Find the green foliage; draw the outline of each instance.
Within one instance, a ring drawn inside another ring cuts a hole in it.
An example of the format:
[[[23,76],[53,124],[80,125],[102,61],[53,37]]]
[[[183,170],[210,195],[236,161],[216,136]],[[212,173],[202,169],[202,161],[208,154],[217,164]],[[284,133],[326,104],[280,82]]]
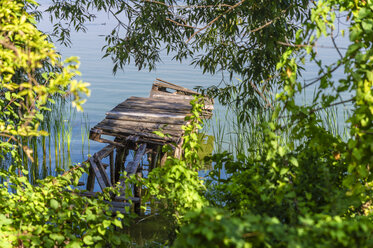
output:
[[[259,124],[263,135],[259,149],[255,152],[241,153],[235,157],[228,153],[215,154],[212,159],[216,162],[216,170],[210,174],[219,182],[211,184],[214,204],[217,208],[200,210],[185,216],[185,222],[190,223],[181,228],[181,235],[175,245],[180,246],[185,242],[194,247],[362,247],[372,247],[372,227],[371,213],[373,144],[372,136],[373,120],[373,81],[371,77],[373,52],[371,30],[367,30],[373,14],[373,1],[317,1],[311,11],[311,17],[304,25],[304,30],[297,31],[296,42],[288,47],[277,67],[282,80],[272,118]],[[349,20],[350,42],[346,53],[342,54],[336,45],[338,56],[333,64],[324,66],[314,48],[319,38],[325,36],[335,43],[334,26],[335,18],[341,10]],[[352,102],[351,115],[348,120],[350,133],[349,137],[345,139],[327,129],[316,111]],[[320,68],[318,79],[311,83],[304,85],[300,76],[300,68],[307,59],[316,63]],[[298,94],[317,82],[315,96],[310,105],[299,105],[295,99]],[[344,67],[344,78],[337,80],[333,78],[333,72],[340,67]],[[229,177],[220,179],[216,176],[221,168],[226,168]],[[352,93],[352,98],[344,98]],[[285,124],[281,119],[286,118]]]
[[[82,197],[70,186],[72,183],[76,186],[84,171],[82,168],[75,168],[72,173],[68,173],[54,177],[49,177],[43,180],[38,180],[36,186],[30,184],[26,176],[20,177],[12,173],[5,172],[1,172],[1,177],[7,181],[0,187],[0,198],[2,203],[0,207],[0,247],[100,247],[104,247],[108,244],[119,246],[128,243],[128,236],[122,233],[124,215],[117,213],[116,215],[111,212],[108,204],[104,203],[103,198],[98,199]]]
[[[183,157],[180,159],[170,156],[167,159],[165,165],[155,168],[149,173],[148,177],[144,182],[148,192],[148,197],[155,196],[167,209],[167,213],[172,215],[176,221],[180,221],[187,211],[199,209],[206,205],[206,201],[203,195],[205,188],[202,181],[199,179],[198,170],[202,169],[203,163],[199,159],[198,151],[200,150],[199,140],[196,132],[201,128],[200,124],[201,120],[200,116],[202,105],[200,102],[201,98],[197,98],[191,102],[192,106],[192,114],[189,118],[189,124],[182,127],[185,131],[184,137],[184,142],[182,146],[183,150]],[[165,147],[170,154],[174,153],[171,147]]]
[[[266,0],[258,1],[246,0],[239,1],[195,0],[177,1],[173,0],[161,1],[139,1],[135,0],[127,1],[113,1],[109,0],[91,1],[84,0],[62,1],[55,0],[48,10],[55,21],[55,31],[62,42],[68,41],[70,29],[85,29],[84,24],[94,19],[96,10],[106,12],[118,20],[118,25],[106,36],[105,55],[112,58],[114,72],[133,61],[139,69],[147,68],[154,69],[157,63],[161,61],[162,51],[165,51],[178,61],[185,61],[199,67],[206,73],[217,73],[222,71],[229,74],[229,82],[235,74],[244,79],[236,85],[222,84],[220,88],[215,86],[209,87],[209,92],[218,96],[222,102],[237,101],[237,105],[241,105],[245,108],[257,108],[263,104],[260,94],[269,96],[266,91],[272,88],[273,84],[278,81],[273,75],[277,64],[287,47],[278,44],[287,43],[293,40],[299,27],[298,23],[302,23],[308,16],[308,0],[284,0],[278,1]],[[263,88],[262,93],[258,94],[258,88]],[[237,98],[231,97],[233,93],[238,94]],[[251,117],[245,112],[241,112],[246,117]]]
[[[32,160],[37,157],[37,149],[32,149],[27,146],[32,141],[36,143],[36,137],[49,135],[39,127],[46,117],[45,112],[49,111],[54,97],[64,98],[72,95],[72,103],[78,110],[82,110],[81,106],[84,102],[82,95],[89,95],[88,84],[72,79],[78,74],[77,58],[71,58],[65,61],[65,65],[59,61],[59,57],[52,44],[48,42],[47,37],[36,28],[33,16],[26,12],[24,1],[5,0],[0,2],[0,160],[8,159],[12,164],[7,171],[1,169],[0,178],[3,183],[0,187],[0,247],[104,247],[108,245],[114,245],[118,246],[126,244],[128,240],[127,235],[121,234],[123,215],[119,214],[114,216],[102,197],[98,200],[81,197],[70,185],[76,186],[84,170],[78,167],[74,170],[56,178],[49,177],[44,180],[37,180],[35,186],[31,184],[26,176],[28,172],[24,167],[22,161]],[[35,6],[35,2],[26,0],[27,6]]]
[[[352,218],[354,219],[319,215],[308,217],[303,217],[299,219],[299,223],[296,227],[284,224],[278,218],[259,215],[247,215],[240,217],[233,217],[228,213],[216,208],[207,208],[189,214],[185,217],[192,223],[183,228],[173,247],[282,247],[369,247],[373,245],[372,233],[373,235],[373,226],[371,218],[364,217]]]
[[[32,150],[22,144],[21,137],[28,137],[46,135],[47,133],[39,128],[40,123],[43,119],[42,111],[47,110],[46,105],[52,95],[59,95],[63,97],[69,95],[73,97],[72,104],[81,110],[81,104],[85,101],[81,97],[82,94],[89,94],[89,90],[85,87],[89,84],[74,80],[74,76],[80,74],[77,70],[78,67],[76,58],[70,58],[65,61],[66,67],[59,60],[59,56],[54,49],[53,45],[47,41],[47,37],[38,30],[33,23],[35,23],[34,18],[26,12],[23,6],[23,1],[1,1],[0,6],[0,61],[1,65],[0,70],[0,128],[0,140],[1,156],[9,152],[15,163],[19,163],[19,150],[23,150],[28,157],[32,160]],[[41,75],[40,71],[46,62],[54,67],[60,67],[62,71],[45,73]],[[44,79],[39,81],[40,74]],[[35,4],[33,1],[29,1],[30,4]]]
[[[262,133],[255,138],[259,145],[248,152],[238,152],[237,157],[225,152],[213,155],[212,159],[216,164],[210,175],[218,181],[210,184],[215,202],[206,200],[204,196],[205,188],[197,173],[202,163],[198,157],[198,139],[194,132],[198,127],[198,104],[194,105],[193,119],[187,128],[183,146],[185,153],[183,160],[169,157],[165,165],[152,171],[143,183],[151,195],[155,195],[183,226],[175,246],[218,247],[372,247],[372,227],[371,222],[373,142],[373,43],[373,1],[323,0],[312,2],[308,5],[309,1],[242,1],[238,2],[194,1],[185,1],[181,7],[177,1],[103,1],[55,1],[55,5],[50,8],[56,18],[60,18],[79,28],[86,21],[92,19],[90,9],[107,11],[116,17],[125,12],[129,25],[118,18],[119,24],[107,37],[106,56],[112,56],[115,71],[133,59],[139,68],[148,67],[152,69],[160,59],[161,44],[180,61],[189,58],[206,72],[215,73],[220,70],[241,76],[243,80],[238,86],[233,85],[219,90],[216,86],[209,89],[219,95],[221,101],[227,103],[233,95],[242,109],[240,123],[258,113],[249,110],[261,106],[273,106],[271,117],[254,124]],[[346,103],[352,103],[351,114],[348,120],[350,133],[348,138],[344,139],[321,124],[323,119],[316,113],[320,110]],[[333,64],[325,65],[317,52],[316,45],[320,38],[330,38],[338,54]],[[350,41],[346,53],[342,53],[335,42],[337,18],[346,17]],[[319,67],[318,79],[305,84],[302,79],[302,66],[310,61]],[[315,98],[307,105],[298,103],[295,98],[310,86],[315,86]],[[274,82],[278,91],[273,102],[268,101],[267,86],[270,90]],[[333,73],[339,69],[344,69],[344,78],[335,80]],[[216,177],[223,168],[228,172],[227,178]],[[262,100],[247,101],[255,94],[260,96]],[[303,23],[302,29],[296,26],[297,20]],[[122,28],[125,32],[125,37],[120,36]],[[216,208],[206,208],[212,204]]]

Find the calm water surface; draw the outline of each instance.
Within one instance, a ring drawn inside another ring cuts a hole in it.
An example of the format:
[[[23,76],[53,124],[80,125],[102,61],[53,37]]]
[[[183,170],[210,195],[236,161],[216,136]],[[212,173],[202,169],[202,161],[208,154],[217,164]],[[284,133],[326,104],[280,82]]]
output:
[[[123,71],[119,71],[114,76],[112,72],[113,63],[109,58],[101,59],[104,53],[100,50],[105,44],[104,36],[108,34],[116,23],[114,19],[106,14],[98,14],[98,18],[87,26],[88,30],[86,33],[71,32],[72,47],[66,47],[56,44],[64,59],[70,56],[78,56],[81,63],[80,70],[82,74],[80,79],[91,84],[91,95],[84,106],[84,114],[76,113],[71,123],[72,128],[71,143],[71,162],[76,163],[84,161],[87,157],[106,145],[97,142],[89,141],[86,136],[88,130],[105,117],[105,113],[130,96],[148,97],[153,81],[158,78],[192,89],[197,86],[202,86],[206,87],[220,82],[222,75],[204,75],[201,70],[185,63],[181,64],[172,60],[172,56],[162,55],[162,62],[157,66],[157,70],[152,72],[140,71],[133,65],[126,66]],[[327,40],[320,40],[319,54],[326,64],[332,64],[338,57],[337,52],[329,47],[333,45]],[[147,240],[154,238],[141,236],[156,232],[148,230],[164,228],[154,223],[160,222],[150,220],[148,225],[146,220],[142,225],[138,225],[138,238],[136,242],[140,244]],[[311,79],[317,77],[318,69],[314,64],[306,64],[304,78]],[[217,119],[225,120],[226,110],[216,102],[214,114]],[[314,88],[297,97],[298,102],[307,102],[312,99]],[[47,33],[53,28],[46,17],[38,26]],[[348,39],[339,37],[336,42],[342,47],[347,47]],[[213,119],[207,133],[212,134],[212,129],[217,128],[217,122]],[[343,70],[336,71],[335,78],[343,78]],[[43,0],[41,10],[46,7],[49,1]],[[343,117],[337,117],[342,124]],[[99,189],[97,184],[95,190]],[[344,96],[346,100],[349,96]],[[66,115],[66,120],[70,119]]]
[[[80,32],[71,32],[72,47],[65,47],[57,44],[57,50],[61,52],[64,59],[70,56],[78,56],[81,63],[80,70],[82,74],[80,79],[91,84],[91,95],[84,106],[84,114],[78,112],[71,123],[72,127],[71,152],[71,160],[74,164],[86,160],[88,154],[92,154],[104,146],[104,144],[87,140],[87,138],[82,139],[88,130],[105,117],[105,113],[113,108],[119,103],[131,96],[148,97],[154,78],[159,78],[191,89],[197,86],[202,86],[206,87],[218,83],[221,79],[221,75],[204,75],[201,70],[185,63],[181,64],[172,60],[172,57],[165,54],[161,57],[162,61],[157,67],[157,70],[152,72],[144,71],[140,71],[133,65],[126,66],[123,71],[118,71],[116,75],[113,75],[112,70],[113,65],[110,58],[101,59],[104,53],[100,50],[105,44],[104,36],[108,34],[116,24],[115,19],[103,13],[99,13],[97,19],[93,22],[87,25],[88,30],[86,33]],[[319,54],[325,64],[331,64],[339,57],[335,50],[330,48],[332,45],[330,41],[326,40],[320,40]],[[311,79],[317,77],[318,71],[317,67],[313,64],[306,64],[304,78]],[[306,103],[312,99],[314,88],[310,88],[303,94],[297,97],[298,101]],[[214,115],[219,119],[224,120],[226,110],[216,102]],[[39,25],[40,29],[48,33],[52,27],[46,15],[44,19]],[[342,47],[347,47],[348,39],[339,37],[336,42]],[[49,0],[43,0],[41,3],[41,9],[45,9],[48,4]],[[339,78],[343,77],[343,70],[338,70],[334,78]],[[211,134],[211,129],[216,128],[213,120],[211,127],[207,132]]]

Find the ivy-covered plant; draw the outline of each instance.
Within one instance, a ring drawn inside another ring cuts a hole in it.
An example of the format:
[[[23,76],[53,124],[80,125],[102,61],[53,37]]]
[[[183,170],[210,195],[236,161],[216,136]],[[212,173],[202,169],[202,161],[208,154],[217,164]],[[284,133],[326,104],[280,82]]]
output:
[[[76,186],[85,170],[81,166],[72,171],[56,177],[49,177],[43,180],[38,180],[36,185],[32,185],[25,176],[18,176],[10,172],[1,172],[0,176],[6,181],[0,187],[0,199],[2,203],[0,207],[0,247],[88,247],[104,247],[109,244],[113,246],[122,246],[128,244],[128,236],[121,231],[123,227],[125,216],[121,214],[113,214],[110,210],[109,205],[104,202],[103,197],[98,199],[83,197],[75,190],[70,185]],[[25,169],[24,174],[28,174]]]
[[[203,209],[186,215],[186,221],[190,223],[183,227],[176,246],[181,247],[183,243],[193,247],[372,247],[372,209],[373,117],[373,22],[373,1],[322,0],[313,3],[311,18],[306,21],[303,29],[298,31],[294,43],[284,44],[288,47],[277,67],[281,79],[280,90],[276,97],[277,101],[271,121],[262,123],[261,127],[264,134],[260,150],[235,157],[227,153],[213,155],[217,169],[224,167],[228,173],[228,178],[220,180],[220,184],[213,184],[215,208]],[[331,132],[323,125],[317,111],[349,103],[351,114],[347,121],[349,125],[350,137],[345,139]],[[334,64],[324,65],[317,52],[317,42],[320,37],[329,38],[334,46],[338,55]],[[336,45],[335,38],[337,30],[335,25],[337,16],[348,20],[350,42],[345,53]],[[316,79],[307,83],[302,82],[301,68],[306,61],[314,62],[320,69]],[[296,100],[296,96],[311,85],[316,87],[315,97],[309,105],[300,104]],[[340,80],[332,75],[338,68],[342,68],[344,75]],[[281,137],[285,128],[288,135],[286,144]]]
[[[182,127],[185,132],[183,137],[184,141],[182,146],[183,154],[181,158],[175,158],[173,155],[174,152],[170,146],[164,147],[165,151],[172,155],[168,157],[164,165],[153,169],[143,183],[147,189],[148,195],[151,199],[154,195],[157,201],[161,201],[161,204],[167,208],[167,213],[171,214],[179,224],[186,212],[191,210],[200,209],[205,206],[207,202],[204,197],[204,192],[205,188],[203,182],[199,179],[198,171],[203,167],[203,161],[200,161],[198,154],[200,148],[199,139],[197,133],[201,126],[201,118],[200,116],[203,104],[201,104],[202,98],[196,98],[191,101],[192,109],[191,116],[187,117],[189,124]]]
[[[65,61],[66,66],[60,61],[60,57],[54,49],[54,46],[48,41],[46,36],[36,28],[34,18],[25,11],[24,1],[7,1],[1,1],[0,6],[0,107],[0,140],[1,156],[10,152],[13,159],[17,164],[18,148],[24,151],[28,156],[32,160],[32,150],[21,144],[20,137],[28,137],[33,136],[46,135],[46,132],[39,128],[40,121],[44,119],[41,111],[47,110],[46,105],[47,101],[53,101],[50,96],[57,95],[64,97],[72,95],[72,103],[78,110],[82,110],[81,104],[85,101],[81,96],[89,94],[88,84],[80,81],[74,80],[74,76],[79,75],[78,68],[78,62],[76,58],[70,58]],[[43,69],[46,63],[56,68],[60,68],[60,71],[54,72],[52,71],[43,73]],[[37,4],[33,1],[25,1],[30,4]]]
[[[124,218],[121,214],[113,215],[108,206],[102,199],[90,199],[79,196],[70,185],[77,185],[79,179],[83,172],[82,168],[75,169],[73,173],[66,173],[55,178],[49,177],[44,180],[37,181],[35,185],[30,184],[26,176],[28,172],[23,166],[21,152],[27,155],[26,159],[32,160],[32,150],[21,141],[30,138],[49,134],[40,129],[40,122],[44,119],[43,112],[49,111],[47,103],[53,103],[52,97],[63,97],[71,96],[73,105],[79,110],[83,110],[81,105],[86,101],[82,97],[89,94],[88,84],[72,79],[78,74],[78,62],[76,58],[67,59],[64,64],[60,61],[60,57],[45,35],[36,28],[34,17],[27,12],[25,6],[37,5],[33,0],[1,0],[0,5],[0,160],[8,159],[11,164],[6,172],[3,168],[0,172],[0,203],[0,247],[88,247],[123,246],[127,241],[127,236],[120,232]],[[49,65],[57,70],[48,70]]]

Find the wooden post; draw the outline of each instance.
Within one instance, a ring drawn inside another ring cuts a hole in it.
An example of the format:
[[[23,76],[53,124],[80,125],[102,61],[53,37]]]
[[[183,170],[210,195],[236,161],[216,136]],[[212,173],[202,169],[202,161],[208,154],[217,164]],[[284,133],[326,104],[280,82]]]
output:
[[[107,187],[112,187],[112,185],[107,174],[103,165],[99,158],[98,158],[95,156],[94,156],[89,159],[92,169],[93,169],[98,182],[102,190],[103,190]]]
[[[167,152],[160,152],[161,156],[160,166],[162,166],[160,167],[164,166],[167,159]]]
[[[141,214],[141,186],[137,186],[135,183],[134,188],[134,195],[135,199],[137,196],[139,199],[139,201],[136,201],[134,204],[134,212],[139,215]],[[138,180],[140,180],[142,177],[142,173],[140,167],[139,170],[136,174]]]
[[[114,185],[115,185],[116,181],[115,183],[115,171],[114,156],[114,151],[113,151],[109,154],[110,166],[110,174],[111,184]]]
[[[114,183],[117,183],[119,180],[120,176],[120,172],[123,170],[125,161],[128,154],[128,150],[127,147],[122,148],[122,147],[118,148],[117,147],[116,159],[115,164]]]
[[[159,146],[157,146],[152,152],[150,155],[151,160],[150,158],[149,169],[149,173],[157,166],[158,156],[157,156],[159,152]]]
[[[93,192],[94,188],[95,180],[95,175],[94,171],[92,167],[92,165],[90,165],[89,169],[87,182],[86,189],[87,191],[92,192]]]

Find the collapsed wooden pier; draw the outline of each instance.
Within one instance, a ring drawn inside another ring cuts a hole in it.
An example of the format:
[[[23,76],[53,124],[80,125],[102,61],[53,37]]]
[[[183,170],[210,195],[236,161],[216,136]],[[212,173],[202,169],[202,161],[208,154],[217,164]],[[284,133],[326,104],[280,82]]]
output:
[[[90,130],[90,139],[99,142],[108,144],[105,148],[95,153],[89,160],[90,166],[88,178],[86,185],[87,191],[82,193],[82,195],[93,197],[95,195],[94,191],[95,179],[102,190],[108,187],[113,187],[119,183],[121,191],[121,196],[112,196],[112,202],[113,210],[123,212],[125,206],[131,205],[128,202],[129,198],[134,204],[135,212],[139,212],[141,201],[141,188],[133,187],[133,197],[126,196],[124,191],[125,185],[125,179],[119,177],[125,171],[126,177],[136,174],[137,177],[142,177],[142,173],[145,168],[140,164],[143,158],[146,154],[149,162],[149,164],[146,169],[150,172],[155,167],[164,163],[168,155],[162,152],[162,146],[169,144],[173,149],[173,156],[178,157],[182,155],[183,131],[181,127],[189,123],[185,119],[190,113],[192,107],[190,102],[198,92],[158,79],[153,83],[149,98],[139,97],[131,97],[119,104],[110,111],[106,113],[106,117],[99,123]],[[205,104],[202,115],[203,118],[211,118],[213,107],[213,101],[205,97]],[[125,163],[130,150],[135,151],[135,155],[132,161]],[[167,135],[161,137],[153,132],[160,130]],[[109,157],[109,164],[102,163],[103,159]]]

